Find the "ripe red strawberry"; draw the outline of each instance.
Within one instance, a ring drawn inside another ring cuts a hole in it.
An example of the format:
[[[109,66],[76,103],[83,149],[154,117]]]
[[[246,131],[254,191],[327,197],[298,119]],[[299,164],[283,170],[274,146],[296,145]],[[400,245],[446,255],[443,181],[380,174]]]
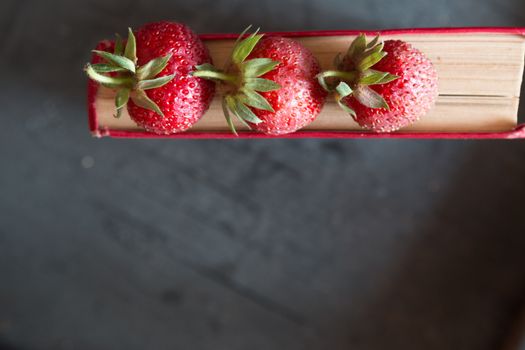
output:
[[[233,132],[236,133],[230,114],[234,115],[244,124],[260,132],[271,135],[282,135],[292,133],[303,128],[315,120],[322,108],[327,94],[319,84],[316,78],[320,71],[318,60],[307,49],[297,42],[291,39],[280,37],[268,37],[263,39],[263,35],[255,33],[244,40],[238,42],[233,51],[231,63],[224,72],[209,65],[198,67],[194,75],[220,81],[226,93],[223,102],[225,116]]]
[[[438,75],[432,63],[424,54],[407,43],[402,41],[388,41],[381,43],[378,37],[372,42],[367,45],[365,36],[361,35],[354,42],[350,48],[348,53],[338,64],[338,71],[326,72],[320,75],[320,81],[328,90],[336,90],[337,101],[344,109],[352,115],[358,124],[365,128],[378,132],[392,132],[413,124],[426,114],[434,105],[438,95]],[[330,83],[325,78],[336,78]]]
[[[197,35],[184,25],[170,22],[160,22],[146,25],[138,30],[136,37],[130,28],[126,48],[118,39],[113,53],[102,51],[93,51],[105,60],[106,64],[87,64],[86,71],[90,78],[110,88],[117,90],[116,104],[117,118],[126,104],[131,118],[140,126],[149,131],[159,134],[170,134],[185,131],[199,121],[209,107],[214,94],[214,87],[211,82],[192,76],[193,67],[212,62],[207,49]]]

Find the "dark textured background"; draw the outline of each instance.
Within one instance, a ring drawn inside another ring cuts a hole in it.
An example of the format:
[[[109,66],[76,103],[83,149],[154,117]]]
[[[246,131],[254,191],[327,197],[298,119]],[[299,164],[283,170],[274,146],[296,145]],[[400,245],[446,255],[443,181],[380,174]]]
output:
[[[75,1],[1,0],[0,5],[0,116],[3,130],[0,145],[0,349],[226,349],[391,350],[497,349],[525,298],[525,142],[267,140],[263,141],[148,141],[93,139],[88,135],[85,105],[85,79],[80,69],[98,40],[151,20],[171,19],[185,22],[199,32],[240,32],[249,22],[269,30],[334,29],[367,29],[432,26],[525,25],[525,3],[520,0],[463,1],[361,0],[159,1]]]

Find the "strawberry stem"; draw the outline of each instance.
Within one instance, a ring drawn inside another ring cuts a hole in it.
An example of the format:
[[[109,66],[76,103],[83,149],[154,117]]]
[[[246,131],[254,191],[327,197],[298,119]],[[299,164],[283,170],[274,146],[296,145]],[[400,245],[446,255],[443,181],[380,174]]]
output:
[[[175,74],[166,76],[157,76],[168,67],[172,54],[154,59],[142,66],[138,66],[137,61],[137,53],[136,40],[133,31],[129,28],[129,33],[127,42],[124,48],[122,40],[118,35],[116,41],[114,53],[104,51],[94,50],[93,52],[104,60],[104,63],[86,65],[85,71],[89,78],[103,85],[116,91],[116,95],[115,104],[117,112],[114,116],[119,117],[123,109],[131,99],[140,107],[151,110],[163,117],[163,114],[159,107],[150,99],[146,95],[145,90],[155,89],[164,86],[170,82],[175,78]]]
[[[338,81],[344,81],[350,84],[354,84],[359,76],[359,72],[353,71],[347,71],[349,72],[341,71],[334,70],[332,71],[327,71],[320,73],[317,77],[319,83],[325,90],[329,92],[333,92],[336,90],[335,86],[331,86],[327,81],[328,78],[337,78]]]
[[[197,71],[193,72],[193,76],[202,78],[218,80],[235,84],[238,79],[236,76],[222,72],[210,70],[200,70],[202,71]]]
[[[353,72],[337,71],[333,70],[335,71],[327,71],[320,74],[320,76],[325,77],[323,78],[332,77],[337,77],[341,79],[342,80],[348,81],[350,82],[356,79],[358,75],[357,72]]]
[[[281,63],[268,58],[248,58],[263,36],[257,32],[245,37],[249,28],[241,34],[236,42],[231,56],[226,68],[222,70],[210,64],[204,64],[196,67],[192,75],[217,82],[223,91],[223,106],[224,114],[232,132],[237,135],[232,119],[232,115],[236,117],[240,123],[250,128],[250,124],[259,124],[263,122],[251,109],[274,112],[273,108],[267,100],[260,93],[278,90],[282,87],[274,81],[262,78],[266,74],[274,70]]]
[[[388,54],[383,51],[384,44],[378,36],[367,44],[366,36],[361,33],[352,43],[345,57],[337,56],[335,60],[336,70],[326,71],[317,76],[319,83],[326,91],[335,93],[336,100],[341,107],[353,116],[355,116],[355,112],[344,104],[343,99],[349,96],[353,96],[362,104],[370,108],[389,108],[388,104],[382,97],[368,86],[376,85],[387,84],[399,78],[398,76],[386,72],[382,72],[371,69],[378,63]]]

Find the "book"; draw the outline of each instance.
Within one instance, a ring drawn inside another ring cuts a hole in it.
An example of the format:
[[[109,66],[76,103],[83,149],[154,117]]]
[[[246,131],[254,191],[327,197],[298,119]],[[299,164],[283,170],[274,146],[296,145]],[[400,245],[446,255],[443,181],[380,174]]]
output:
[[[360,32],[371,36],[380,34],[383,40],[397,39],[407,41],[427,55],[435,65],[439,76],[439,96],[435,107],[417,123],[398,132],[383,134],[368,132],[359,127],[348,114],[339,108],[332,97],[328,97],[325,107],[315,122],[299,132],[283,137],[292,138],[324,137],[332,138],[525,138],[525,126],[518,124],[518,109],[524,69],[525,51],[525,28],[435,28],[374,31],[335,31],[284,33],[268,33],[268,35],[279,35],[294,38],[310,50],[319,60],[323,70],[333,69],[333,59],[339,52],[346,52],[351,42]],[[199,122],[188,132],[173,135],[161,136],[145,132],[133,122],[125,111],[120,119],[114,118],[114,91],[100,86],[90,80],[88,92],[90,128],[94,136],[185,138],[234,138],[224,118],[220,104],[220,96],[216,96],[209,110]],[[237,34],[212,34],[200,36],[208,47],[215,64],[220,67],[224,65],[232,50]],[[264,138],[269,136],[249,131],[239,123],[240,138]]]

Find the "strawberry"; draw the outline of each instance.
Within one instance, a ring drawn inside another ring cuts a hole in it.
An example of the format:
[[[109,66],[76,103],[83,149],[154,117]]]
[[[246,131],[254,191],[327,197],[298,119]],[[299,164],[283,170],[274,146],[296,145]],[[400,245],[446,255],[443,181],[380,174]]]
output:
[[[232,114],[243,124],[260,132],[270,135],[282,135],[292,133],[306,126],[315,120],[322,108],[327,94],[318,83],[316,77],[320,72],[320,67],[318,61],[307,49],[297,42],[291,39],[275,36],[263,38],[263,35],[257,32],[242,40],[243,33],[235,45],[232,55],[230,64],[222,71],[210,65],[198,66],[194,76],[215,80],[219,82],[224,93],[223,102],[223,108],[227,122],[233,133],[237,134],[231,118]]]
[[[366,35],[360,35],[352,44],[346,56],[341,59],[336,59],[337,70],[325,72],[318,76],[320,82],[327,91],[336,91],[336,100],[343,109],[352,115],[358,124],[363,127],[378,132],[392,132],[413,124],[426,114],[434,105],[438,95],[438,75],[431,61],[421,52],[405,42],[397,40],[390,40],[383,43],[378,36],[367,45]]]
[[[146,25],[139,29],[136,35],[129,28],[129,35],[125,48],[120,37],[116,42],[114,52],[95,50],[98,63],[102,58],[104,63],[88,64],[85,69],[89,77],[99,83],[116,91],[116,117],[120,116],[122,109],[126,106],[131,117],[138,125],[151,132],[159,134],[170,134],[186,131],[199,121],[209,107],[214,95],[213,83],[190,75],[194,66],[212,63],[207,49],[197,35],[184,25],[170,22],[159,22]]]

